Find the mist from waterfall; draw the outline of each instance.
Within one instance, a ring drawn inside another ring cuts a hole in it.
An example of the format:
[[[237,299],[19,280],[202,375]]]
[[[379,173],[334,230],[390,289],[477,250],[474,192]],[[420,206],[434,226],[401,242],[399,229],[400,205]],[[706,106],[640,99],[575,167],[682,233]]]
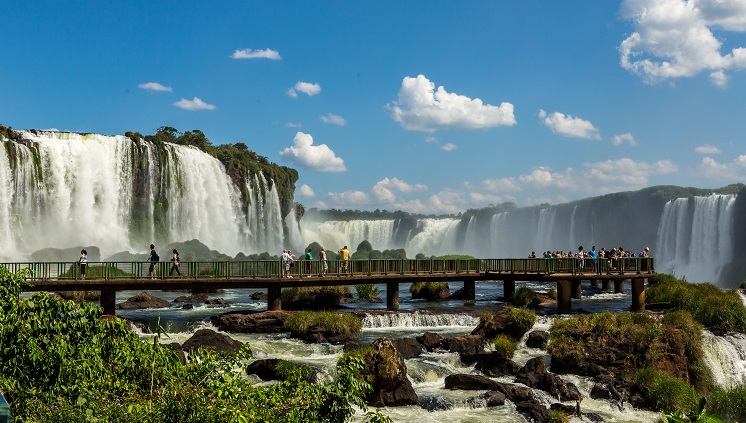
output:
[[[33,252],[46,247],[64,248],[94,245],[101,249],[102,257],[124,250],[144,251],[150,242],[160,239],[164,242],[188,241],[195,238],[212,248],[227,254],[263,252],[280,248],[283,239],[281,209],[276,187],[265,180],[261,173],[247,179],[248,205],[242,206],[241,195],[219,160],[195,148],[165,143],[157,145],[141,140],[133,141],[123,136],[50,132],[22,132],[24,143],[3,141],[0,153],[0,245],[0,255],[17,260],[26,258]]]

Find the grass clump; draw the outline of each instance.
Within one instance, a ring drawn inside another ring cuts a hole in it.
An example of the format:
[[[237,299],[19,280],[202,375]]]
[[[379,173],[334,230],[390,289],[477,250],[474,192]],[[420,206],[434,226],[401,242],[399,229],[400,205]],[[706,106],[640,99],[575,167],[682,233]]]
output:
[[[503,334],[501,334],[496,336],[494,343],[495,352],[500,358],[507,359],[512,359],[515,353],[516,349],[516,345],[514,340],[510,337]]]
[[[359,298],[362,299],[372,300],[378,298],[378,288],[373,284],[358,284],[354,286]]]
[[[742,289],[746,289],[746,281],[744,281],[740,284],[739,288]]]
[[[351,290],[346,286],[330,286],[328,287],[299,287],[287,289],[282,291],[281,298],[283,309],[290,310],[329,310],[336,309],[341,303],[353,298]]]
[[[557,300],[557,290],[554,288],[552,288],[548,290],[548,294],[549,298],[554,299],[552,300]]]
[[[334,335],[345,333],[350,334],[359,334],[362,328],[362,320],[353,314],[345,313],[341,314],[329,312],[322,312],[300,311],[294,313],[285,320],[284,327],[294,333],[303,333],[313,326],[320,326],[326,329],[324,332]]]
[[[654,407],[660,411],[671,413],[677,411],[681,411],[687,414],[696,409],[700,397],[694,387],[685,381],[669,376],[658,369],[650,368],[644,368],[636,373],[634,380],[634,384],[645,394],[649,403]]]
[[[746,422],[746,385],[741,384],[728,388],[718,388],[713,391],[710,396],[710,400],[707,405],[708,411],[719,415],[727,421],[736,422]]]
[[[538,296],[534,291],[527,287],[520,287],[515,293],[512,300],[512,304],[517,307],[528,308],[535,308],[539,306],[541,300]]]
[[[532,328],[535,323],[536,319],[536,313],[531,310],[523,308],[519,308],[507,306],[504,311],[508,314],[511,324],[513,325],[524,333],[528,332]]]
[[[733,291],[724,291],[712,284],[707,283],[697,284],[691,284],[683,280],[670,275],[656,275],[654,283],[646,292],[646,302],[669,302],[675,309],[689,311],[696,321],[707,327],[719,326],[728,331],[746,333],[746,310],[739,295]]]
[[[410,292],[413,299],[425,299],[430,301],[447,298],[450,294],[449,286],[447,282],[415,282],[410,285]]]
[[[570,422],[570,418],[567,414],[562,411],[558,410],[550,410],[549,413],[549,417],[548,422],[551,423],[566,423]]]

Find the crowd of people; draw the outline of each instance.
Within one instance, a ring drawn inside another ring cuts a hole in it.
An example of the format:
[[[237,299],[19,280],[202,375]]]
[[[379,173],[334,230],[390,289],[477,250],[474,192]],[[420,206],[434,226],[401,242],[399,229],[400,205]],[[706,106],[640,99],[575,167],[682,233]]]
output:
[[[284,249],[281,258],[283,269],[283,277],[288,278],[294,278],[291,274],[295,266],[296,257],[291,250]],[[350,253],[346,245],[338,251],[341,260],[340,269],[341,273],[347,273]],[[318,259],[321,265],[320,272],[321,270],[320,276],[326,276],[328,272],[327,252],[325,248],[321,247],[319,252]],[[305,273],[306,277],[311,277],[313,255],[310,247],[304,255],[303,260],[305,260]]]
[[[614,248],[607,250],[603,247],[597,251],[595,244],[590,251],[585,251],[583,246],[579,246],[577,252],[567,251],[544,251],[541,258],[547,259],[552,258],[572,258],[577,259],[578,268],[582,276],[585,266],[585,258],[592,260],[593,267],[595,270],[599,259],[607,259],[611,260],[611,268],[615,267],[617,260],[621,258],[647,258],[651,255],[649,247],[645,247],[642,251],[638,253],[627,251],[622,247]],[[535,251],[532,251],[527,258],[537,258]]]

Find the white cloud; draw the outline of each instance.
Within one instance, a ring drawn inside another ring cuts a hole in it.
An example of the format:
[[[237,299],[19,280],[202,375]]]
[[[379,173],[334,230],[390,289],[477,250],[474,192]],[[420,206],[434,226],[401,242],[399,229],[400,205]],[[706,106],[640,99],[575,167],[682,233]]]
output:
[[[140,84],[139,83],[138,88],[153,92],[172,92],[172,88],[169,86],[165,86],[157,82],[148,82],[146,83]]]
[[[746,155],[741,155],[729,163],[718,163],[715,159],[708,157],[704,157],[701,163],[695,170],[697,175],[712,179],[731,181],[740,181],[746,178]]]
[[[286,127],[293,128],[299,128],[303,126],[301,123],[300,123],[289,122],[285,124]]]
[[[712,72],[709,76],[710,81],[715,85],[721,88],[726,88],[729,82],[729,78],[722,69],[714,72]]]
[[[324,123],[342,126],[346,126],[347,122],[343,117],[329,113],[330,114],[319,116],[323,123]]]
[[[694,151],[697,153],[706,155],[719,154],[721,153],[721,150],[717,147],[713,145],[707,144],[704,145],[696,147]]]
[[[543,110],[539,110],[539,117],[544,125],[551,129],[551,131],[565,137],[586,139],[595,140],[600,140],[599,130],[590,122],[580,118],[558,112],[548,114]]]
[[[323,201],[320,200],[313,203],[313,207],[315,207],[319,209],[325,209],[329,208],[327,204]]]
[[[252,50],[250,47],[245,49],[235,50],[233,54],[230,57],[234,59],[256,59],[261,58],[273,60],[281,60],[282,58],[277,50],[273,50],[268,48],[263,50]]]
[[[521,190],[520,186],[517,184],[514,178],[499,178],[497,179],[493,179],[483,180],[482,184],[485,189],[491,192],[512,192]]]
[[[529,186],[536,188],[548,188],[569,189],[573,189],[576,184],[581,183],[576,180],[574,170],[569,168],[563,172],[552,172],[549,167],[540,166],[532,170],[531,173],[522,175],[518,177],[518,181]]]
[[[310,198],[315,196],[315,193],[311,187],[306,184],[302,184],[298,191],[298,195],[304,197]]]
[[[669,78],[692,77],[703,71],[712,70],[710,78],[713,83],[722,87],[727,80],[724,70],[746,67],[746,49],[742,47],[735,48],[725,55],[721,54],[722,42],[712,32],[713,28],[729,31],[740,32],[746,31],[746,2],[737,0],[625,0],[621,7],[622,16],[633,21],[636,31],[623,41],[619,47],[622,67],[639,76],[647,83],[655,83]]]
[[[183,98],[172,105],[187,110],[193,111],[204,110],[212,110],[216,109],[216,106],[211,104],[206,103],[198,97],[194,97],[193,100],[188,100]]]
[[[409,77],[404,78],[398,94],[398,101],[387,104],[386,108],[390,111],[392,119],[400,123],[404,129],[431,132],[440,129],[475,129],[500,126],[511,126],[516,124],[514,113],[514,106],[510,103],[504,102],[497,106],[485,104],[478,98],[473,99],[459,94],[449,93],[441,86],[435,90],[435,84],[427,79],[424,75],[419,75],[415,78]]]
[[[335,204],[345,207],[365,205],[369,204],[370,200],[367,194],[361,191],[347,191],[339,193],[329,192],[328,195]]]
[[[615,160],[609,160],[601,162],[587,163],[585,165],[587,169],[585,175],[590,183],[596,184],[609,182],[614,184],[618,187],[624,185],[631,187],[639,187],[647,185],[650,176],[674,173],[678,171],[678,167],[668,160],[662,160],[654,163],[638,162],[628,158],[622,158]]]
[[[298,98],[298,92],[304,93],[311,96],[321,93],[321,86],[317,83],[310,83],[306,82],[298,81],[293,88],[288,89],[287,94],[294,98]]]
[[[375,184],[371,190],[371,193],[377,200],[388,203],[394,203],[397,199],[395,192],[406,194],[414,192],[422,192],[427,190],[427,186],[422,184],[417,184],[413,185],[394,177],[393,179],[385,178]]]
[[[438,141],[438,139],[436,137],[432,136],[426,136],[425,139],[426,142],[430,143],[434,143]]]
[[[447,151],[449,152],[457,149],[458,148],[455,144],[449,143],[446,144],[440,147],[442,150]]]
[[[299,131],[294,138],[294,145],[285,149],[279,153],[281,157],[305,169],[322,172],[342,172],[347,170],[342,159],[337,157],[333,151],[325,144],[314,146],[312,136]]]
[[[622,145],[622,144],[626,143],[630,146],[637,146],[639,145],[634,138],[631,133],[625,133],[623,134],[615,135],[612,140],[613,145],[618,146]]]

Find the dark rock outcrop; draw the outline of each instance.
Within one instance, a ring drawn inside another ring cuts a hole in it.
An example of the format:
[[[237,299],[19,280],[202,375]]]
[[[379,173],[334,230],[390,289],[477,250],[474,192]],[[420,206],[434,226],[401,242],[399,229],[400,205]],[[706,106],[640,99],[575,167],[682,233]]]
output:
[[[234,333],[273,333],[288,332],[284,327],[284,321],[292,314],[287,311],[268,311],[264,312],[245,311],[241,312],[233,312],[211,317],[212,324],[222,331]]]
[[[176,342],[172,342],[174,343],[165,344],[165,346],[173,350],[183,363],[186,363],[186,354],[181,344],[180,344]]]
[[[441,342],[441,348],[449,351],[467,355],[472,354],[477,354],[484,351],[485,339],[480,335],[465,335],[463,336],[445,337]]]
[[[228,305],[226,301],[222,298],[217,298],[213,299],[208,299],[204,301],[204,304],[209,305],[221,305],[226,306]]]
[[[414,405],[418,403],[418,398],[407,376],[407,369],[406,364],[394,345],[388,338],[379,338],[371,344],[371,349],[364,357],[366,364],[364,371],[364,375],[370,378],[373,391],[365,396],[368,404],[375,407],[409,405]]]
[[[203,347],[217,352],[233,354],[239,351],[243,344],[242,342],[235,340],[224,334],[219,333],[209,329],[199,329],[195,334],[182,344],[183,350],[190,352],[199,347]]]
[[[445,389],[471,390],[499,390],[501,383],[480,375],[464,374],[453,374],[445,377]]]
[[[486,338],[493,338],[500,334],[505,334],[515,339],[520,339],[527,332],[522,327],[513,322],[509,315],[504,312],[498,312],[480,322],[478,326],[472,331],[472,335],[480,335]]]
[[[529,400],[515,403],[516,410],[527,418],[529,421],[537,423],[544,423],[549,421],[549,410],[537,400]]]
[[[478,355],[475,368],[487,376],[492,377],[497,377],[515,375],[520,368],[520,366],[511,360],[505,358],[495,352],[485,353]]]
[[[267,293],[259,292],[255,292],[251,294],[250,298],[253,300],[266,300],[268,299],[268,295]]]
[[[530,348],[541,348],[543,349],[549,340],[549,333],[546,331],[537,331],[539,330],[530,332],[526,341],[526,346]]]
[[[412,338],[400,338],[392,341],[394,345],[404,359],[412,358],[421,355],[424,349],[422,344],[419,343],[416,339]]]
[[[130,298],[123,303],[117,304],[116,309],[131,309],[154,308],[166,308],[171,306],[171,303],[162,299],[151,295],[149,291],[142,291],[142,292]]]
[[[491,407],[500,406],[504,405],[506,399],[506,395],[502,392],[497,390],[491,390],[493,391],[488,391],[483,394],[471,399],[470,403],[475,403],[478,401],[484,401],[484,403],[487,407]]]
[[[196,302],[200,303],[205,302],[208,298],[207,294],[201,293],[197,294],[195,294],[188,296],[179,296],[172,301],[177,302]]]
[[[419,402],[420,407],[430,412],[435,411],[442,411],[451,409],[454,406],[444,398],[435,396],[423,396],[425,397],[420,397]]]
[[[528,361],[525,366],[516,373],[516,381],[524,384],[530,387],[543,390],[547,392],[551,395],[560,399],[560,401],[577,400],[581,397],[580,392],[574,384],[564,381],[557,375],[546,370],[546,366],[545,357],[538,357]]]
[[[304,380],[311,383],[316,383],[318,376],[316,369],[306,364],[298,364],[280,359],[261,359],[253,362],[248,365],[246,370],[246,374],[254,374],[264,381],[279,380],[285,380],[286,376],[280,371],[278,366],[284,364],[291,366],[296,366],[302,373]]]
[[[424,346],[427,351],[431,352],[439,348],[442,340],[444,340],[442,336],[436,333],[430,332],[426,332],[422,335],[417,337],[416,340]]]

